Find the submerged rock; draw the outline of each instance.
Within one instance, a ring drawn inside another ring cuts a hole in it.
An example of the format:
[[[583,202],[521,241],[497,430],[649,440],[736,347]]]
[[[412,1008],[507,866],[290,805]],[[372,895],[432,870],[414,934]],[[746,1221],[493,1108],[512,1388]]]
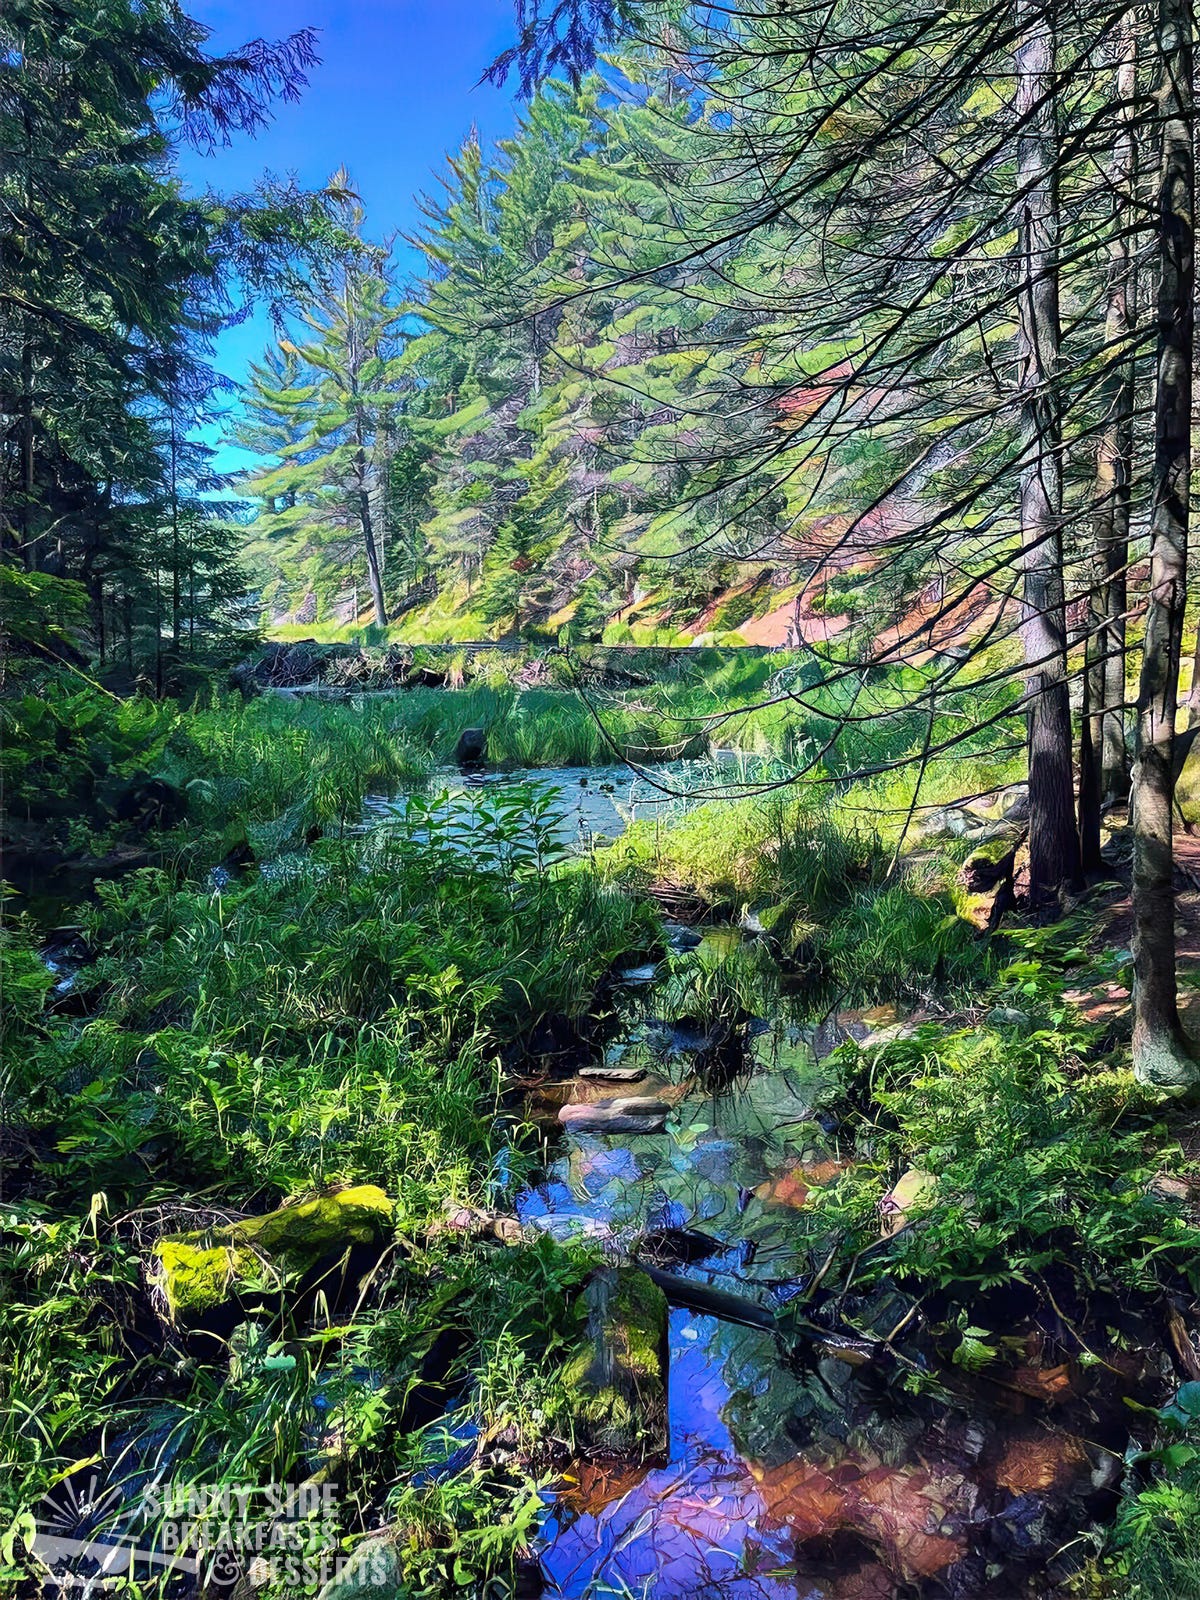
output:
[[[765,1507],[766,1526],[787,1525],[799,1544],[828,1540],[840,1534],[852,1534],[874,1550],[884,1565],[903,1583],[917,1583],[946,1571],[965,1556],[977,1495],[973,1486],[955,1474],[913,1464],[893,1465],[851,1446],[838,1460],[803,1455],[778,1466],[754,1470]]]
[[[596,1102],[592,1104],[574,1103],[563,1105],[558,1114],[559,1122],[574,1131],[641,1133],[659,1132],[663,1129],[669,1107],[662,1101],[639,1097],[628,1097]]]
[[[624,1454],[661,1452],[666,1442],[666,1397],[665,1376],[668,1310],[666,1297],[646,1273],[629,1266],[603,1267],[594,1272],[583,1294],[588,1321],[577,1353],[566,1369],[565,1382],[577,1428],[588,1447]]]
[[[282,1291],[294,1286],[314,1266],[355,1246],[381,1243],[394,1219],[394,1204],[378,1186],[359,1185],[227,1225],[159,1239],[153,1248],[152,1279],[164,1298],[172,1322],[187,1321],[219,1307],[244,1290]]]

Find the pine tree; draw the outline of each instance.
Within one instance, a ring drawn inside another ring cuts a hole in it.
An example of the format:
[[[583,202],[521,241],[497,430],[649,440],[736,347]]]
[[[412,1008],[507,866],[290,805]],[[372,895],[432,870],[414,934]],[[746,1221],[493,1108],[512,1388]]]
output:
[[[248,195],[188,197],[174,175],[175,152],[187,141],[210,147],[263,126],[273,99],[294,97],[315,57],[310,31],[271,46],[261,40],[223,57],[207,53],[207,30],[168,0],[86,7],[77,0],[14,0],[0,11],[0,432],[0,557],[32,571],[81,581],[90,599],[93,636],[104,654],[118,638],[131,661],[136,633],[156,661],[185,634],[184,521],[196,521],[181,501],[188,437],[165,443],[158,422],[179,412],[185,389],[203,377],[204,349],[230,309],[234,289],[247,300],[296,285],[337,241],[325,196],[303,195],[290,184],[263,183]],[[157,548],[159,514],[171,523],[171,549],[165,557]]]
[[[396,413],[401,309],[395,304],[385,252],[362,241],[363,212],[350,202],[343,221],[355,243],[336,264],[324,288],[304,307],[298,344],[290,340],[253,370],[246,395],[248,421],[237,434],[244,446],[276,455],[276,462],[247,476],[246,490],[261,506],[255,534],[262,543],[282,546],[292,570],[303,565],[324,587],[341,582],[351,570],[355,551],[362,559],[377,626],[386,627],[388,619],[384,574],[394,421]],[[334,186],[344,186],[344,175],[337,175]]]

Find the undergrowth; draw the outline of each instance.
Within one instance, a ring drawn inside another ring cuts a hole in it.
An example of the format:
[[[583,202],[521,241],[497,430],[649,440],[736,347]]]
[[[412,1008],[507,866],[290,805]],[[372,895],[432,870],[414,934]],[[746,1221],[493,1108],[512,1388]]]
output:
[[[815,1004],[870,1003],[887,999],[912,1003],[964,990],[986,979],[991,956],[977,929],[959,913],[954,887],[955,860],[942,855],[928,862],[899,862],[878,829],[855,813],[842,810],[830,789],[811,783],[777,794],[699,806],[664,828],[652,822],[636,823],[602,858],[602,871],[612,880],[635,888],[658,882],[695,891],[720,912],[733,917],[751,915],[761,924],[782,958],[807,972]]]
[[[590,1263],[554,1245],[497,1251],[442,1236],[441,1220],[465,1207],[487,1208],[520,1169],[502,1099],[503,1059],[544,1017],[581,1017],[616,959],[659,940],[654,911],[586,873],[563,874],[543,796],[521,789],[448,819],[420,800],[377,835],[332,835],[218,886],[179,879],[180,860],[102,884],[78,920],[92,957],[64,998],[37,952],[39,929],[12,915],[3,928],[5,979],[0,1289],[7,1311],[0,1337],[0,1582],[19,1579],[37,1505],[57,1482],[97,1470],[137,1484],[150,1471],[168,1488],[298,1481],[336,1461],[344,1537],[369,1531],[391,1487],[411,1593],[442,1593],[464,1577],[509,1570],[528,1537],[533,1467],[570,1443],[570,1419],[556,1396],[554,1351],[579,1333],[574,1305]],[[147,1259],[156,1237],[279,1205],[329,1185],[380,1184],[394,1202],[397,1238],[357,1300],[292,1325],[249,1319],[233,1328],[225,1361],[188,1355],[147,1300]],[[278,806],[301,778],[306,740],[324,741],[324,713],[305,714],[294,740],[263,731],[255,746],[221,706],[189,718],[179,738],[164,714],[163,760],[203,748],[209,777],[194,805],[216,825],[230,805],[229,830]],[[446,1481],[430,1468],[429,1386],[481,1430],[509,1437],[512,1470],[468,1466]]]
[[[803,666],[758,661],[589,699],[499,682],[344,703],[208,695],[188,710],[56,681],[6,704],[5,775],[12,817],[93,850],[136,831],[154,840],[156,864],[102,885],[72,921],[90,959],[65,992],[40,958],[34,921],[9,913],[4,924],[0,1385],[0,1583],[25,1578],[30,1515],[54,1483],[115,1460],[173,1483],[264,1484],[334,1471],[345,1490],[341,1536],[351,1543],[391,1528],[401,1593],[453,1594],[515,1569],[539,1517],[538,1480],[571,1452],[572,1420],[557,1374],[579,1331],[578,1295],[592,1261],[549,1240],[503,1249],[447,1233],[445,1218],[508,1203],[524,1144],[504,1097],[505,1069],[541,1025],[584,1022],[620,960],[662,947],[660,921],[641,891],[654,882],[693,892],[758,935],[732,958],[673,957],[660,996],[672,1013],[735,1029],[762,1007],[766,965],[818,1012],[857,1001],[958,1015],[838,1058],[839,1137],[853,1163],[810,1200],[861,1289],[893,1280],[942,1305],[960,1366],[986,1369],[1003,1340],[985,1315],[989,1295],[1015,1285],[1032,1295],[1158,1298],[1180,1283],[1199,1294],[1200,1231],[1151,1181],[1187,1164],[1109,1032],[1082,1019],[1063,991],[1124,976],[1120,955],[1099,962],[1073,927],[987,941],[967,919],[955,874],[971,840],[935,836],[929,810],[963,798],[954,766],[934,767],[914,809],[912,782],[889,765],[928,731],[886,710],[902,685],[873,684],[882,720],[862,723],[802,781],[633,826],[617,846],[566,866],[546,793],[518,782],[445,806],[429,781],[465,726],[486,726],[494,761],[567,765],[611,760],[606,733],[644,758],[721,742],[795,765],[821,745],[821,718],[796,722]],[[145,1265],[158,1236],[263,1211],[335,1185],[380,1184],[395,1204],[396,1236],[354,1298],[296,1320],[243,1316],[219,1360],[198,1358],[157,1316]],[[1200,1564],[1200,1408],[1184,1390],[1157,1446],[1128,1463],[1126,1499],[1105,1561],[1129,1594],[1153,1600],[1188,1592]],[[919,1175],[903,1228],[881,1241],[880,1208],[904,1175]],[[1015,775],[1007,757],[979,749],[971,767],[977,789],[997,790]],[[387,827],[359,828],[369,794],[406,792]],[[181,813],[145,819],[153,784],[181,798]],[[848,784],[845,765],[873,761],[876,777]],[[142,809],[120,814],[131,785]]]

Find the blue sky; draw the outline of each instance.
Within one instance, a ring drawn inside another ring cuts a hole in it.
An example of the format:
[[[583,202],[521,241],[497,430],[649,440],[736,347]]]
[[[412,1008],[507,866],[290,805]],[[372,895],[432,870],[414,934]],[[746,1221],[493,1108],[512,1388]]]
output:
[[[255,140],[241,140],[207,158],[184,151],[180,164],[184,181],[196,187],[246,189],[264,169],[280,174],[295,172],[302,183],[316,187],[343,163],[367,208],[369,232],[378,236],[411,229],[417,220],[414,194],[434,188],[434,173],[443,167],[445,154],[458,148],[474,123],[485,143],[512,131],[515,112],[510,92],[476,83],[487,66],[515,34],[513,0],[190,0],[188,12],[214,31],[209,48],[217,52],[255,37],[278,38],[305,26],[318,27],[320,62],[299,102],[279,107],[272,125]],[[223,334],[216,355],[220,369],[238,379],[271,336],[266,321],[258,317]],[[237,460],[231,452],[220,464],[231,468]]]

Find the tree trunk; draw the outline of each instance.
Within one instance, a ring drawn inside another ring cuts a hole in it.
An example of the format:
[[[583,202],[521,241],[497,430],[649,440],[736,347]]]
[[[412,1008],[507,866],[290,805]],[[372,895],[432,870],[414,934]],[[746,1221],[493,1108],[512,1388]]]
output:
[[[1159,0],[1157,43],[1162,74],[1158,96],[1162,144],[1158,217],[1157,368],[1155,402],[1155,460],[1150,535],[1150,570],[1142,664],[1137,701],[1137,747],[1133,773],[1134,1071],[1142,1081],[1165,1087],[1184,1087],[1200,1078],[1181,1028],[1177,1008],[1172,829],[1175,725],[1187,579],[1194,286],[1194,155],[1192,145],[1192,24],[1188,0]]]
[[[1079,878],[1079,848],[1075,821],[1071,718],[1068,692],[1065,605],[1062,557],[1062,486],[1061,421],[1058,391],[1059,356],[1057,138],[1053,91],[1054,35],[1040,0],[1017,0],[1016,107],[1020,122],[1017,151],[1019,193],[1019,378],[1022,443],[1020,497],[1021,563],[1023,574],[1022,638],[1028,671],[1026,686],[1030,817],[1029,845],[1030,895],[1034,902],[1050,900],[1063,884]]]
[[[170,461],[171,483],[172,550],[171,573],[171,636],[173,657],[178,658],[181,641],[181,561],[179,515],[178,474],[178,450],[175,397],[173,391],[169,401],[170,411]]]
[[[1134,372],[1130,338],[1135,319],[1131,234],[1136,190],[1136,150],[1132,123],[1137,71],[1136,33],[1129,18],[1121,28],[1121,55],[1116,77],[1118,132],[1109,168],[1113,213],[1104,344],[1107,367],[1100,391],[1103,426],[1097,448],[1093,523],[1094,555],[1089,601],[1080,756],[1080,838],[1083,870],[1093,873],[1101,868],[1100,831],[1102,806],[1128,797],[1129,775],[1124,726],[1127,578],[1133,428]]]
[[[88,579],[88,588],[95,634],[98,658],[102,667],[106,663],[105,599],[102,579],[93,576]]]
[[[343,303],[346,326],[347,353],[346,357],[347,381],[353,408],[355,436],[356,500],[369,582],[377,626],[387,628],[388,620],[380,566],[371,513],[369,460],[362,405],[359,395],[359,376],[362,358],[349,269],[343,281]]]
[[[154,581],[154,670],[155,695],[160,701],[163,697],[164,683],[162,641],[162,634],[164,617],[161,578],[157,552],[154,557],[155,562]]]
[[[20,507],[22,554],[28,569],[38,570],[38,551],[33,529],[35,472],[35,450],[33,349],[26,316],[26,330],[21,352],[20,469],[21,497]]]
[[[22,334],[20,367],[21,379],[19,436],[21,499],[20,505],[22,558],[29,570],[38,570],[38,552],[33,529],[35,473],[35,419],[33,334],[31,316],[26,310],[21,317]],[[34,197],[33,175],[34,163],[33,123],[27,108],[23,116],[25,139],[25,155],[24,196],[27,219],[33,215]],[[27,251],[31,245],[28,220],[23,243]]]
[[[366,453],[360,418],[356,414],[356,435],[358,442],[359,483],[357,491],[358,509],[369,581],[374,609],[376,623],[381,627],[388,626],[388,620],[371,514],[368,482]]]

